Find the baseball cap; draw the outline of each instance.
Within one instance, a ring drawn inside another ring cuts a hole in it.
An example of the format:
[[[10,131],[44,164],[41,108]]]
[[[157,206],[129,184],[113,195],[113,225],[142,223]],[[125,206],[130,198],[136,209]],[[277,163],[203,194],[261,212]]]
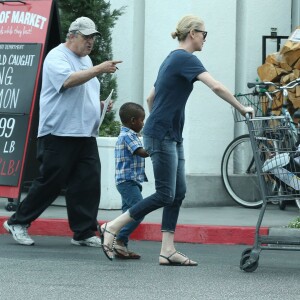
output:
[[[102,35],[96,30],[96,26],[94,22],[90,19],[86,17],[79,17],[81,18],[77,18],[74,22],[72,22],[69,28],[69,32],[72,31],[79,31],[81,34],[86,35],[90,35],[95,34]]]

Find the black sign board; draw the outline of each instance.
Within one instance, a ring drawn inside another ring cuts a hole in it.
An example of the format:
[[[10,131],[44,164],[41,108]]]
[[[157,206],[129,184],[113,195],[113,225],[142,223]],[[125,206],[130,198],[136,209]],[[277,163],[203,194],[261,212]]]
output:
[[[35,83],[41,48],[41,44],[10,44],[6,43],[2,44],[0,42],[0,112],[15,113],[22,113],[29,114],[31,106]]]
[[[20,174],[26,139],[30,113],[36,80],[38,66],[40,58],[41,44],[0,43],[0,185],[13,186],[17,186],[19,181]]]
[[[0,184],[10,186],[17,186],[19,180],[21,167],[22,165],[22,160],[28,125],[29,115],[5,114],[0,113]]]

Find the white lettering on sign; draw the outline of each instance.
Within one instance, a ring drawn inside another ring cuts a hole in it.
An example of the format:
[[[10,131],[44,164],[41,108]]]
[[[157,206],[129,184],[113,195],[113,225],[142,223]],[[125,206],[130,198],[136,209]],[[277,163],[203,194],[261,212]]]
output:
[[[7,138],[11,137],[12,134],[15,126],[15,120],[16,119],[12,118],[7,119],[3,117],[4,118],[0,118],[0,137],[4,137]],[[16,143],[13,143],[13,147],[14,145]]]
[[[18,89],[12,88],[14,89],[10,89],[4,90],[5,89],[0,89],[0,108],[3,108],[16,109],[18,101],[20,89]]]
[[[11,23],[21,24],[28,25],[41,29],[43,29],[47,18],[44,17],[33,13],[27,12],[13,11],[11,21]]]
[[[1,48],[3,49],[5,45],[5,50],[22,50],[24,49],[24,45],[19,44],[17,45],[6,44],[4,45],[0,45],[0,50]]]
[[[9,58],[8,63],[9,65],[22,66],[32,66],[35,55],[10,55]]]
[[[0,86],[5,85],[12,85],[12,80],[13,68],[11,67],[8,68],[4,67],[3,66],[2,71],[0,68]]]
[[[0,66],[3,65],[5,65],[7,60],[7,59],[6,55],[1,55],[0,53]]]
[[[3,23],[7,23],[11,13],[11,11],[3,11],[1,12],[0,13],[0,24]]]
[[[7,141],[6,141],[4,146],[3,153],[10,153],[14,152],[15,148],[15,141],[11,141],[10,143]]]

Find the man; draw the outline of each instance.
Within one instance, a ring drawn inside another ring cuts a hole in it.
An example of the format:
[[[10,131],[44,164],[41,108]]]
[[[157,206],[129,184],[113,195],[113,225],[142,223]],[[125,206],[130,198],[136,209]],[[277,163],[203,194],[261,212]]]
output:
[[[5,229],[11,233],[16,241],[23,245],[33,245],[34,241],[28,234],[27,229],[57,197],[63,188],[66,188],[66,202],[69,224],[74,234],[71,244],[97,247],[101,247],[101,241],[95,234],[97,227],[97,216],[100,199],[100,173],[101,167],[96,140],[101,112],[100,97],[100,84],[96,76],[102,73],[114,73],[117,69],[116,65],[122,61],[106,61],[94,67],[89,55],[93,48],[95,39],[99,34],[93,21],[86,17],[80,17],[71,24],[67,35],[66,42],[61,44],[50,51],[44,61],[41,93],[40,100],[40,110],[37,147],[37,158],[41,164],[40,169],[41,176],[34,180],[26,198],[21,202],[16,211],[3,225]]]

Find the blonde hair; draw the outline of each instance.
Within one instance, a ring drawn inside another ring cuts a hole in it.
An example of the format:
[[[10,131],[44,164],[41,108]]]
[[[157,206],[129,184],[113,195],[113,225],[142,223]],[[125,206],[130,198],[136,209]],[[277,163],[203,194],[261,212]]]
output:
[[[196,16],[192,15],[186,15],[188,16],[184,16],[178,23],[176,29],[176,31],[171,33],[172,38],[175,39],[177,36],[178,41],[184,41],[190,31],[191,30],[196,29],[200,30],[200,27],[204,25],[204,24],[203,20]]]

